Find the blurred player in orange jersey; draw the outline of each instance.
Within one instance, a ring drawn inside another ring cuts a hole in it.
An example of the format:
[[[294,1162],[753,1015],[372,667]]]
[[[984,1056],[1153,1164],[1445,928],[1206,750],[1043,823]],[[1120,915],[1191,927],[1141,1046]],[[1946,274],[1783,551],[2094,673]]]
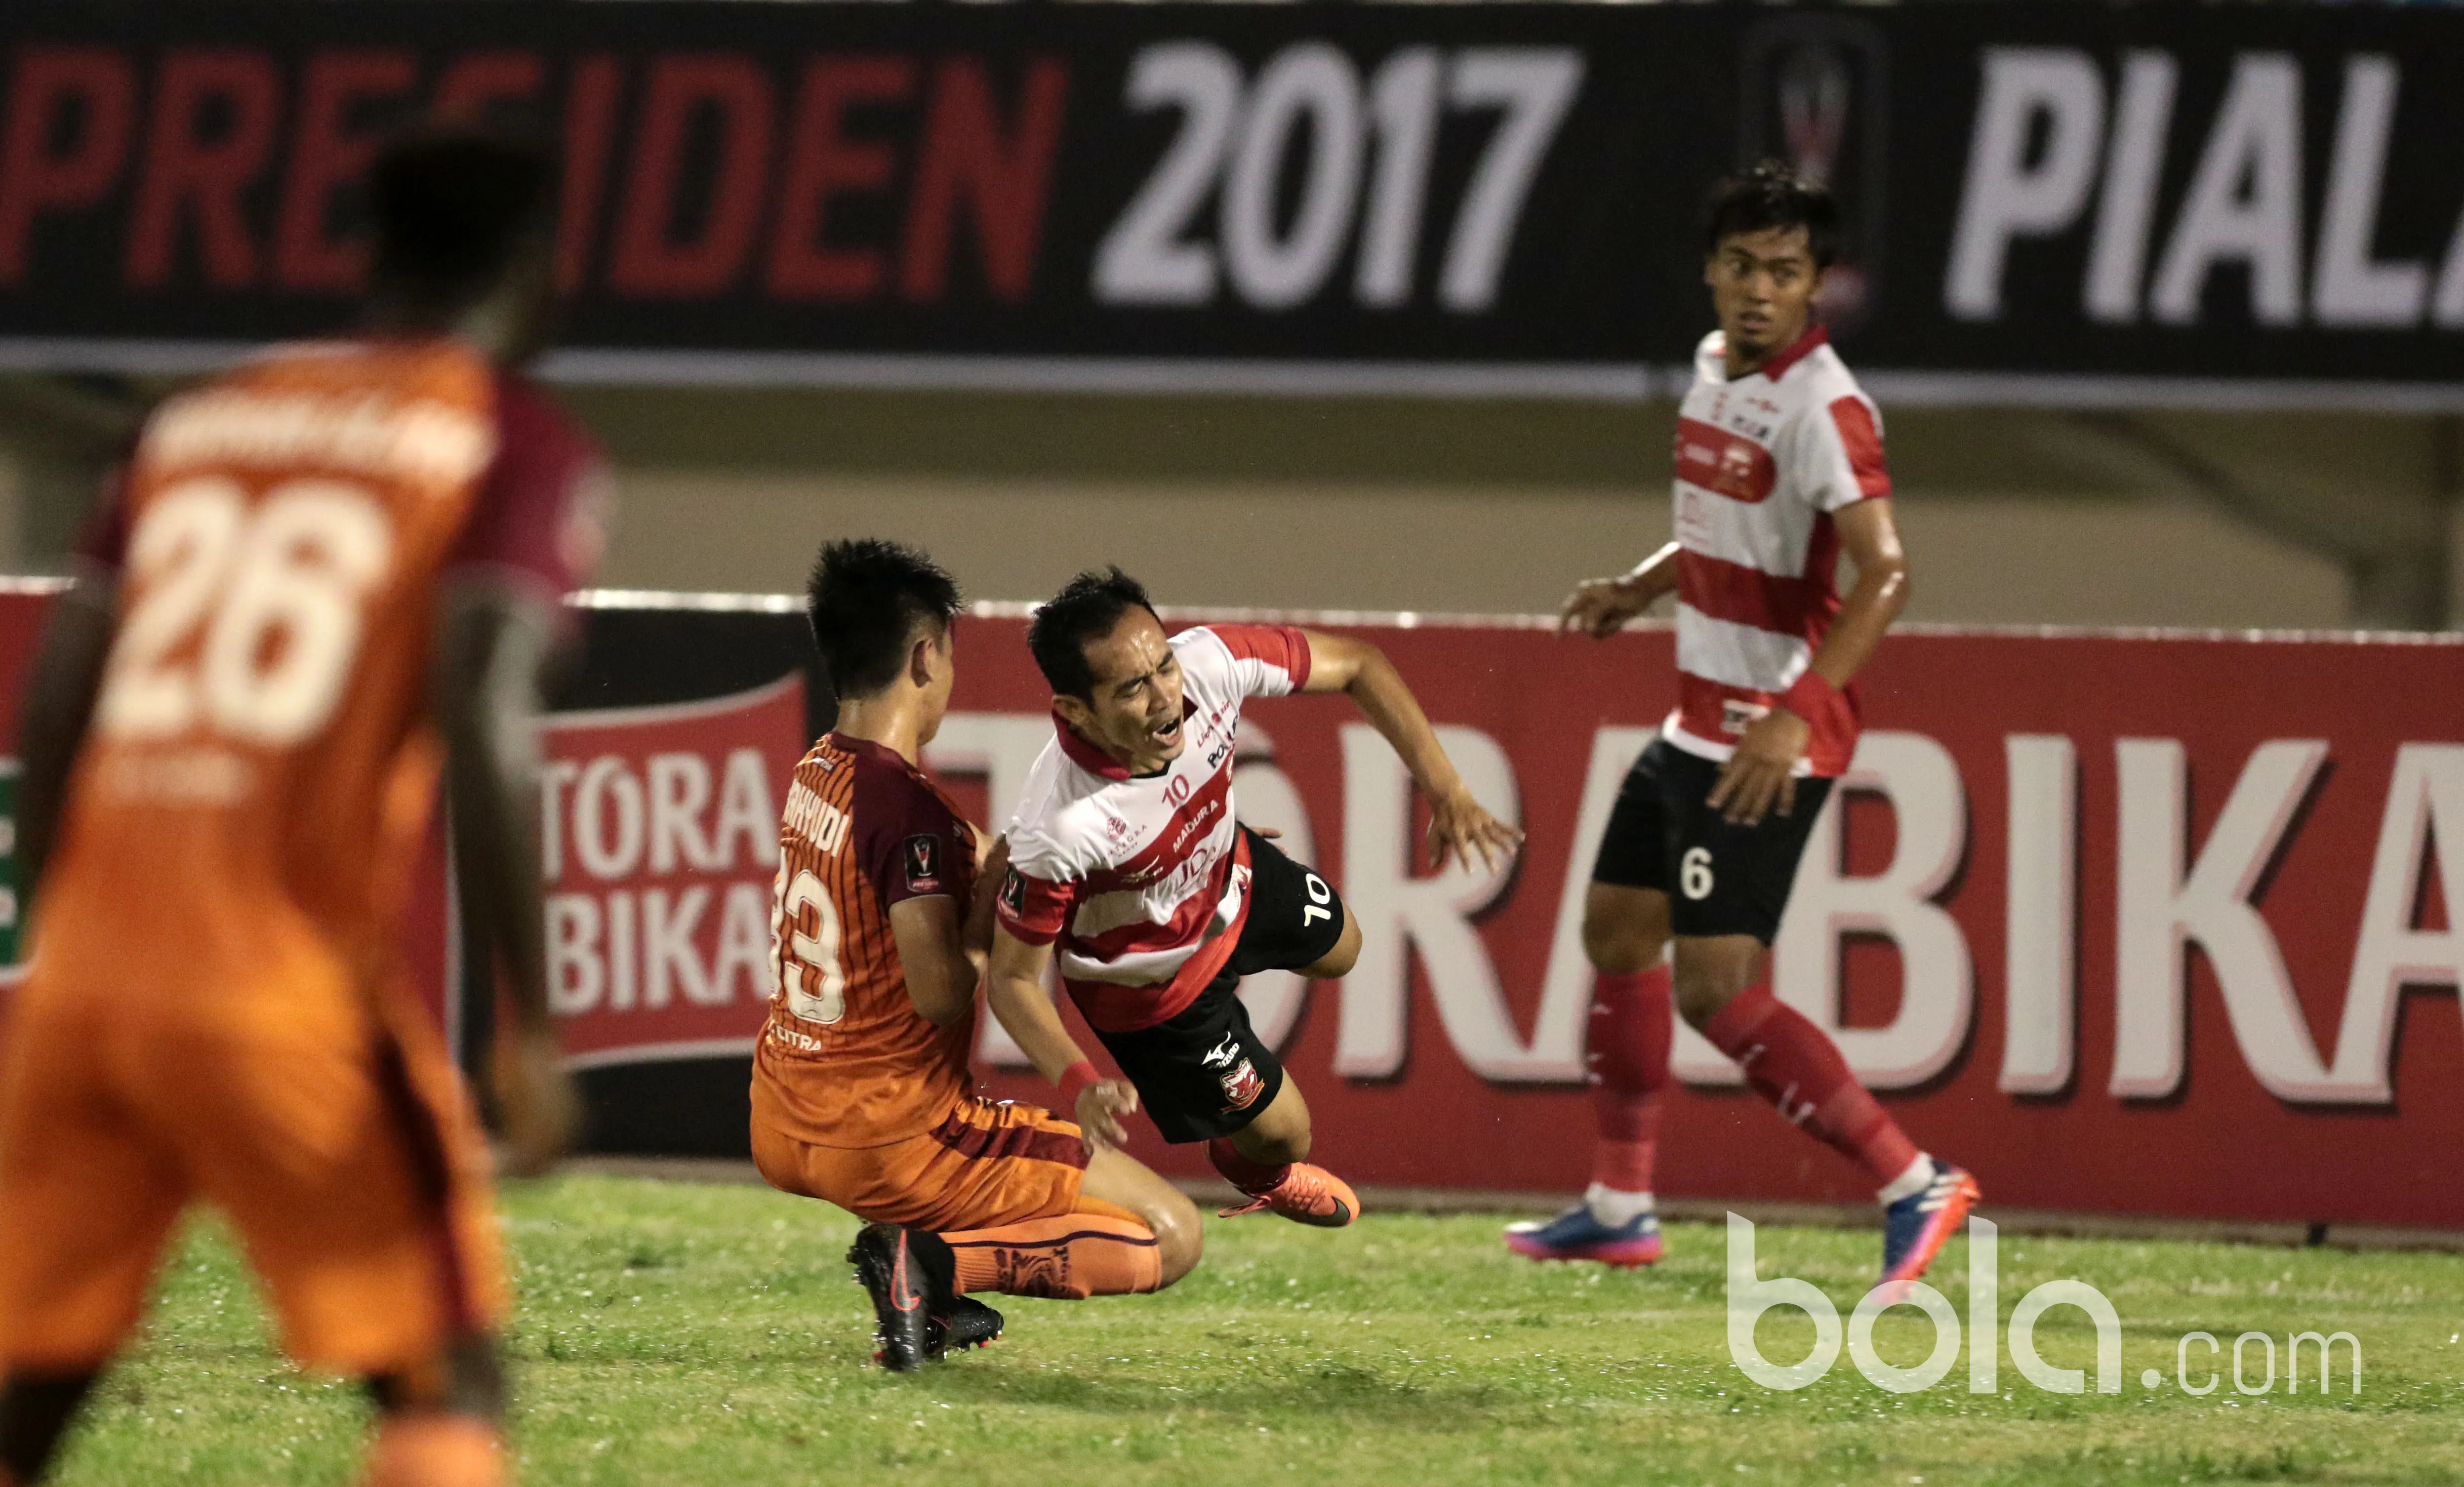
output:
[[[825,547],[810,581],[810,622],[841,704],[835,727],[798,765],[784,812],[775,926],[779,989],[755,1058],[750,1136],[764,1180],[786,1192],[827,1200],[870,1222],[847,1256],[874,1299],[884,1365],[901,1371],[1000,1335],[1000,1314],[968,1298],[975,1291],[1066,1298],[1154,1291],[1183,1276],[1200,1257],[1201,1223],[1188,1198],[1119,1149],[1090,1150],[1077,1126],[1034,1107],[977,1096],[967,1065],[1004,850],[979,851],[978,834],[919,768],[920,751],[940,728],[955,679],[952,624],[960,605],[957,585],[923,554],[892,543],[856,540]]]
[[[515,1011],[495,1071],[511,1163],[537,1170],[563,1148],[576,1110],[545,1013],[537,832],[539,677],[560,629],[561,594],[597,553],[597,459],[585,438],[508,368],[538,348],[545,324],[552,167],[531,151],[472,135],[398,143],[372,169],[376,229],[369,333],[355,341],[282,347],[162,407],[148,422],[48,630],[23,721],[22,861],[37,891],[33,957],[0,1075],[0,1484],[39,1479],[81,1398],[135,1327],[168,1234],[191,1201],[224,1210],[266,1286],[287,1352],[303,1364],[368,1380],[380,1411],[365,1479],[378,1487],[483,1487],[504,1480],[502,1373],[495,1336],[507,1307],[483,1139],[441,1039],[405,983],[396,951],[399,910],[442,764],[449,776],[463,921],[500,960]]]

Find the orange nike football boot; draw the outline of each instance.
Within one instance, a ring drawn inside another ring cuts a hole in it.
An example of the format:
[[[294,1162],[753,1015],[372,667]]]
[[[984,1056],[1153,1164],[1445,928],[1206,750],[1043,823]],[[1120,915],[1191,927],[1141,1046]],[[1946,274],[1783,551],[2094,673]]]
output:
[[[1293,1221],[1314,1227],[1338,1228],[1352,1225],[1360,1210],[1355,1191],[1341,1179],[1324,1169],[1306,1163],[1292,1163],[1281,1182],[1264,1193],[1251,1194],[1246,1203],[1221,1210],[1218,1216],[1230,1217],[1267,1210]]]

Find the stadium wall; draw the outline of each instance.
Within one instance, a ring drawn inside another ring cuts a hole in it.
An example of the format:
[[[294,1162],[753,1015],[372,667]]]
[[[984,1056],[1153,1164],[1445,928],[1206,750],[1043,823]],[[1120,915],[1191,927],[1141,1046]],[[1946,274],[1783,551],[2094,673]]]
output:
[[[2452,850],[2464,834],[2464,745],[2453,739],[2464,641],[2367,635],[1918,630],[1892,639],[1862,684],[1869,730],[1848,785],[1818,828],[1774,953],[1779,994],[1837,1032],[1846,1054],[1920,1142],[1977,1169],[1996,1201],[2023,1209],[2259,1221],[2464,1228],[2446,1155],[2464,1090],[2464,943]],[[1587,984],[1575,929],[1589,856],[1619,773],[1671,700],[1670,636],[1649,628],[1596,645],[1558,637],[1535,620],[1303,615],[1378,641],[1412,678],[1475,789],[1531,833],[1517,869],[1502,877],[1425,874],[1408,788],[1391,755],[1337,697],[1261,703],[1243,736],[1242,813],[1335,877],[1367,934],[1360,966],[1336,986],[1258,977],[1243,991],[1311,1098],[1325,1158],[1356,1181],[1424,1187],[1566,1191],[1584,1181],[1591,1115],[1578,1082]],[[762,1018],[772,826],[789,767],[830,709],[790,601],[601,594],[583,610],[587,652],[550,728],[547,861],[556,1001],[593,1106],[593,1146],[610,1152],[741,1155],[748,1051]],[[1682,1031],[1661,1173],[1670,1196],[1848,1203],[1862,1197],[1847,1166],[1782,1129],[1713,1051]],[[993,608],[963,621],[957,707],[927,758],[972,811],[997,818],[1051,727],[1014,610]],[[0,595],[0,677],[12,703],[41,597]],[[451,960],[440,866],[407,933],[415,959]],[[978,1049],[993,1094],[1042,1098],[988,1024]],[[483,1031],[488,1004],[440,974],[436,992],[467,1048]],[[1177,1173],[1200,1165],[1147,1136],[1139,1152]]]
[[[819,534],[876,533],[924,544],[975,593],[1046,594],[1090,562],[1117,562],[1176,604],[1511,612],[1553,608],[1576,580],[1638,562],[1672,531],[1665,469],[1646,487],[1511,487],[1354,481],[994,479],[935,475],[634,469],[624,472],[606,578],[628,588],[800,588]],[[2350,585],[2344,566],[2192,499],[1935,490],[1903,494],[1895,510],[1916,570],[1914,617],[1947,622],[2323,628],[2346,624]]]

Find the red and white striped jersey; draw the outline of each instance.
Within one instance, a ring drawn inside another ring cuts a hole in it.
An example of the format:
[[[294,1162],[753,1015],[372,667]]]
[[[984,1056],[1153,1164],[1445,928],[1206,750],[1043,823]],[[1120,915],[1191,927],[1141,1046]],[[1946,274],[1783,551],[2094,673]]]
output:
[[[1840,608],[1834,583],[1838,545],[1832,514],[1855,502],[1891,494],[1877,412],[1817,325],[1749,375],[1731,381],[1726,371],[1724,335],[1713,331],[1698,346],[1694,380],[1681,407],[1675,440],[1675,526],[1680,551],[1677,637],[1681,698],[1663,731],[1671,744],[1705,758],[1727,759],[1740,734],[1803,674]],[[1834,777],[1846,770],[1856,744],[1859,718],[1853,688],[1814,725],[1801,773]]]
[[[1184,1009],[1221,970],[1236,944],[1248,907],[1249,855],[1235,820],[1232,782],[1236,732],[1245,699],[1287,695],[1306,683],[1311,664],[1307,637],[1290,627],[1222,625],[1189,629],[1170,638],[1183,675],[1184,748],[1161,773],[1136,777],[1061,723],[1032,770],[1009,829],[1010,873],[999,898],[998,920],[1011,935],[1032,944],[1055,944],[1063,982],[1093,1028],[1126,1032],[1161,1023]]]

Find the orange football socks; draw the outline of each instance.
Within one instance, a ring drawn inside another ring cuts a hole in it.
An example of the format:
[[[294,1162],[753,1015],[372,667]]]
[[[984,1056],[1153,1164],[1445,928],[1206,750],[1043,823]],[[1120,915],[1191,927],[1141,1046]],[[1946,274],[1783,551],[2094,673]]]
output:
[[[382,1417],[367,1457],[366,1487],[503,1487],[509,1476],[501,1432],[493,1424],[466,1415],[424,1411]]]
[[[961,1293],[988,1291],[1035,1298],[1084,1299],[1093,1296],[1153,1292],[1162,1284],[1162,1267],[1156,1237],[1142,1222],[1097,1213],[1080,1212],[991,1229],[943,1234],[955,1257],[957,1289]]]

